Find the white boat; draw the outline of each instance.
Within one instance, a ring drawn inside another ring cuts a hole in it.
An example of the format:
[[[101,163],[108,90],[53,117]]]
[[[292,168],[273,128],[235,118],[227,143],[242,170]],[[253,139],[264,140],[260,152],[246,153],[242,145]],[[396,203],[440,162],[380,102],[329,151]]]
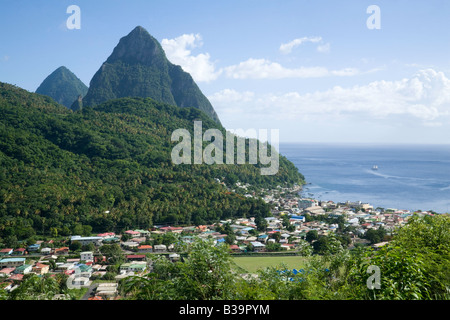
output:
[[[378,166],[376,165],[375,164],[372,168],[372,170],[378,170]]]

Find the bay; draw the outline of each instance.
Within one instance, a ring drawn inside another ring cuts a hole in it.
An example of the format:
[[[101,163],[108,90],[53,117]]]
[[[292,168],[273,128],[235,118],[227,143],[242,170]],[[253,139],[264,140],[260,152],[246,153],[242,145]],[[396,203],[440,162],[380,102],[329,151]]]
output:
[[[308,184],[303,188],[302,196],[326,201],[343,202],[347,201],[369,203],[375,207],[403,209],[414,211],[419,210],[425,211],[430,210],[440,213],[450,212],[450,145],[379,145],[345,144],[295,143],[280,143],[280,153],[292,161],[304,176]],[[373,166],[377,166],[378,170],[374,170]]]

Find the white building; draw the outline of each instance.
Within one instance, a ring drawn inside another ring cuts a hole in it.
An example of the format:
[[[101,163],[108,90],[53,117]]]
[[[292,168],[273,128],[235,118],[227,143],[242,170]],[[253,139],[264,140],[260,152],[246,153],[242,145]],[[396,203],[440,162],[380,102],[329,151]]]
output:
[[[81,252],[80,255],[80,260],[83,261],[92,261],[93,259],[93,252],[87,251],[85,252]]]
[[[78,235],[76,235],[71,237],[71,242],[77,241],[81,243],[82,245],[86,245],[92,243],[97,246],[101,245],[102,243],[103,237],[82,237]]]
[[[253,245],[253,250],[256,252],[263,251],[265,249],[265,245],[259,242],[255,241],[256,242],[251,242],[252,247]]]

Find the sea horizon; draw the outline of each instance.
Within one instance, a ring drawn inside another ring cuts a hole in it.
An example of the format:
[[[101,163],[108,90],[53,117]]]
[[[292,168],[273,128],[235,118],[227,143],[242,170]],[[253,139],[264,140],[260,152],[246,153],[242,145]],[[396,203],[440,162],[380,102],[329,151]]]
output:
[[[450,206],[450,145],[445,144],[401,143],[377,144],[349,143],[282,142],[280,146],[280,153],[295,164],[298,169],[305,177],[306,183],[302,192],[302,196],[324,201],[342,202],[346,201],[368,203],[375,207],[414,211],[433,211],[439,213],[448,213]],[[374,170],[374,165],[379,168]]]

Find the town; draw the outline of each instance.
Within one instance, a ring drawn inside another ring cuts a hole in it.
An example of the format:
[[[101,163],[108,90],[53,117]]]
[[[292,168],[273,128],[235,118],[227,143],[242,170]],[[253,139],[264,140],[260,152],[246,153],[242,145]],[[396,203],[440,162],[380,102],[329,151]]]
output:
[[[127,230],[119,234],[108,232],[91,235],[73,235],[65,239],[40,240],[26,246],[22,244],[16,248],[4,248],[0,250],[0,290],[11,292],[18,288],[26,274],[58,276],[64,275],[69,289],[80,289],[83,294],[79,299],[88,300],[97,300],[120,299],[118,284],[120,280],[133,275],[144,275],[152,270],[152,258],[156,255],[162,255],[171,261],[176,262],[183,259],[182,247],[192,242],[195,237],[213,239],[215,245],[228,245],[232,256],[291,255],[305,256],[324,253],[321,245],[322,239],[332,238],[342,247],[371,246],[376,249],[388,243],[392,232],[406,223],[413,214],[433,215],[433,212],[411,212],[407,210],[376,208],[367,203],[355,202],[337,203],[304,198],[300,194],[301,186],[271,190],[260,190],[260,195],[251,190],[250,185],[241,185],[238,181],[233,191],[237,190],[247,197],[260,197],[272,206],[271,217],[256,219],[252,217],[221,221],[209,225],[175,226],[155,226],[148,230]],[[55,295],[54,299],[68,299],[69,297],[62,295]]]

